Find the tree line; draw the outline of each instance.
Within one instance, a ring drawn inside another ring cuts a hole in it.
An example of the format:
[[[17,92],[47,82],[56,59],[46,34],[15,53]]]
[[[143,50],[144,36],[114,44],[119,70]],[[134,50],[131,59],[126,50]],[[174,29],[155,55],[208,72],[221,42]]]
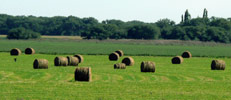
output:
[[[57,35],[76,36],[80,36],[86,39],[101,39],[99,40],[108,39],[170,39],[189,40],[210,41],[227,43],[231,42],[231,18],[222,18],[214,17],[208,18],[208,12],[205,8],[202,17],[192,18],[188,10],[186,10],[184,14],[181,18],[182,18],[181,22],[177,24],[173,21],[169,19],[161,19],[156,22],[152,23],[147,23],[139,21],[130,21],[126,22],[119,20],[105,20],[100,22],[96,19],[92,17],[86,18],[79,18],[74,16],[62,17],[64,16],[46,17],[24,16],[13,16],[4,14],[0,14],[0,34],[7,34],[9,39],[21,39],[38,38],[42,35]]]

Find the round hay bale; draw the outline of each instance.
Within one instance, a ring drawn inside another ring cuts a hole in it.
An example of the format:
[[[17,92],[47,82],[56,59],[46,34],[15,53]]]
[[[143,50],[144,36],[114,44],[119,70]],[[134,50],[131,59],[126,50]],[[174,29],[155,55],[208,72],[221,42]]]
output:
[[[155,72],[155,63],[150,61],[145,61],[141,62],[141,72]]]
[[[118,64],[114,64],[114,69],[126,69],[126,64],[122,63],[116,63]]]
[[[78,54],[73,56],[76,57],[77,57],[79,61],[79,63],[83,63],[84,59],[82,55]]]
[[[192,54],[188,51],[186,51],[182,53],[182,57],[185,58],[191,58],[192,56]]]
[[[120,57],[124,56],[124,54],[122,50],[118,50],[114,52],[118,53]]]
[[[56,66],[67,66],[68,64],[68,59],[65,57],[56,57],[54,60],[55,67]]]
[[[17,48],[15,48],[11,50],[10,53],[12,56],[17,56],[21,54],[21,50]]]
[[[211,70],[225,70],[225,61],[221,60],[212,60],[211,66]]]
[[[48,69],[48,60],[44,59],[35,59],[33,65],[34,69]]]
[[[26,54],[30,55],[35,54],[35,50],[32,48],[26,48],[25,50],[25,54]]]
[[[172,60],[172,64],[181,64],[183,62],[183,58],[180,56],[175,56],[177,57],[173,57]]]
[[[119,58],[119,54],[115,52],[111,53],[109,56],[109,60],[112,61],[117,61]]]
[[[125,66],[133,66],[135,62],[133,58],[131,57],[127,57],[123,59],[122,62],[123,63],[127,65]]]
[[[79,62],[79,59],[77,57],[67,56],[68,61],[68,65],[71,66],[78,66]]]
[[[89,67],[77,67],[75,71],[75,81],[92,81],[92,79],[91,68]]]

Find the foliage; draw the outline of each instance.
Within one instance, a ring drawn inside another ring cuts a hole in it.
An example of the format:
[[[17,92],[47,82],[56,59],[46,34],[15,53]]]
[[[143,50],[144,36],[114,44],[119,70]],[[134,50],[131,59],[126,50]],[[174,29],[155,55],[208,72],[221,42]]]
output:
[[[38,33],[42,35],[53,35],[60,36],[58,35],[73,36],[81,36],[86,39],[97,39],[101,40],[106,39],[170,39],[189,40],[212,41],[226,43],[231,43],[231,22],[230,18],[224,19],[226,18],[220,18],[214,17],[208,18],[208,10],[204,9],[202,17],[192,18],[188,10],[185,11],[184,15],[182,15],[182,20],[178,25],[173,21],[169,19],[161,19],[154,23],[147,23],[140,21],[135,20],[126,22],[119,20],[112,19],[110,20],[105,20],[100,22],[96,19],[92,17],[86,18],[80,18],[73,16],[63,17],[65,16],[46,17],[24,16],[12,16],[4,14],[0,14],[0,34],[9,34],[10,30],[16,28],[22,27],[28,30],[31,30]]]
[[[203,18],[208,18],[208,12],[206,8],[205,7],[203,14]]]
[[[150,25],[144,25],[140,24],[142,25],[138,25],[132,26],[132,27],[128,29],[128,33],[127,38],[136,39],[157,39],[159,37],[160,33],[159,27],[158,29],[156,26]]]
[[[184,18],[184,22],[188,24],[189,24],[191,19],[191,15],[189,13],[187,9],[185,12]]]
[[[20,28],[16,28],[9,30],[7,37],[9,39],[33,39],[40,38],[40,34],[32,31],[30,30],[28,30],[22,27],[18,27]]]

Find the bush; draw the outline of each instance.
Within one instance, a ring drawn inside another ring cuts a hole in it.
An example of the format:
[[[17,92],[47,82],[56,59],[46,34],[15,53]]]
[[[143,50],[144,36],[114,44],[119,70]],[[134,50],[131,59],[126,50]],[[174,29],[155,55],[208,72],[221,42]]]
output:
[[[28,30],[22,27],[18,27],[20,28],[15,28],[8,31],[7,38],[10,39],[33,39],[40,38],[40,33],[35,32],[31,30]]]

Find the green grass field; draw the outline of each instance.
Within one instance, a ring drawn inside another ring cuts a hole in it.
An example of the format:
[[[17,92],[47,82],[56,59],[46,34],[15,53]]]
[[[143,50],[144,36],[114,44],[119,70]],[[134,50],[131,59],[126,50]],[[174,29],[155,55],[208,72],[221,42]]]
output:
[[[8,40],[0,37],[0,100],[81,100],[230,100],[231,98],[231,69],[230,64],[231,58],[231,45],[227,44],[202,43],[194,43],[183,41],[181,43],[153,43],[154,41],[140,41],[134,40],[127,42],[129,40],[117,41],[114,40],[110,41],[83,40],[63,39],[50,39],[28,40]],[[84,57],[84,62],[79,65],[79,67],[91,67],[93,82],[74,82],[74,75],[75,67],[55,67],[53,61],[56,56],[65,56],[72,55],[75,54],[82,54]],[[126,56],[132,56],[135,61],[135,65],[127,68],[124,70],[113,70],[113,64],[121,62],[122,58],[118,61],[114,62],[108,60],[108,54],[119,49],[123,50]],[[26,47],[33,47],[36,51],[36,55],[21,55],[17,57],[17,62],[14,61],[15,56],[10,56],[9,51],[13,48],[20,48],[23,52]],[[183,64],[177,65],[170,64],[172,56],[181,55],[182,52],[188,50],[192,53],[193,58],[184,60]],[[140,73],[140,65],[142,61],[152,61],[156,63],[156,73]],[[225,71],[212,71],[210,67],[212,59],[221,59],[226,61],[226,67]],[[37,70],[33,69],[33,61],[37,58],[43,58],[49,60],[49,69],[41,69]],[[160,42],[164,41],[156,41]]]
[[[141,41],[135,41],[138,43],[131,42],[111,42],[84,40],[72,40],[52,39],[30,40],[9,40],[3,39],[1,40],[0,41],[0,52],[8,52],[13,48],[20,48],[23,52],[25,48],[30,47],[34,48],[36,51],[36,53],[45,54],[74,54],[78,53],[86,55],[107,55],[116,50],[120,49],[124,51],[125,55],[142,56],[172,56],[181,55],[181,53],[187,50],[188,50],[192,53],[194,57],[231,57],[231,45],[227,44],[213,45],[202,45],[198,44],[194,45],[186,44],[187,45],[181,44],[183,45],[176,44],[178,45],[168,44],[155,44],[149,43],[149,41],[143,42],[145,43],[139,43]],[[184,43],[184,41],[181,42]]]
[[[93,82],[74,82],[74,73],[75,67],[55,67],[53,61],[57,55],[40,54],[30,55],[22,55],[17,57],[17,62],[12,61],[15,57],[10,55],[9,53],[0,53],[0,100],[51,100],[56,99],[61,100],[65,99],[66,100],[231,100],[231,79],[230,58],[221,58],[226,61],[226,71],[214,71],[210,70],[211,61],[217,58],[208,58],[204,57],[202,58],[194,57],[190,59],[185,59],[182,65],[175,65],[171,64],[171,57],[141,56],[133,56],[136,65],[128,67],[124,70],[114,70],[112,65],[118,62],[121,62],[122,58],[118,61],[114,62],[108,60],[108,56],[102,55],[84,55],[84,62],[78,66],[80,67],[88,66],[92,68]],[[141,61],[152,61],[156,62],[156,73],[140,73],[140,65]],[[49,60],[49,69],[43,69],[35,70],[32,65],[35,58],[44,58]],[[59,56],[68,56],[66,55],[58,55]]]

